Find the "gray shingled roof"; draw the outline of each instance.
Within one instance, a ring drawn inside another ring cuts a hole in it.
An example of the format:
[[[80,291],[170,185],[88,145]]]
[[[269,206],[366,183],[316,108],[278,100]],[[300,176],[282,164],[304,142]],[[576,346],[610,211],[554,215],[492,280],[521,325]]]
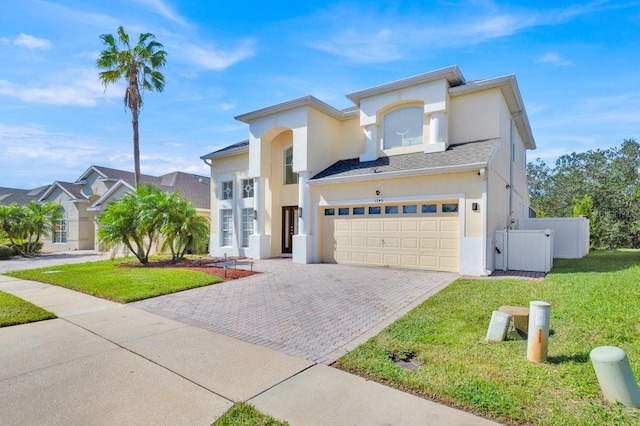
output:
[[[431,153],[420,152],[386,157],[381,157],[374,161],[360,162],[358,158],[348,159],[339,161],[312,177],[310,181],[318,181],[324,179],[333,178],[363,176],[368,174],[372,174],[407,171],[419,169],[442,168],[488,163],[489,159],[498,143],[498,139],[491,139],[460,144],[450,145],[446,151]]]
[[[74,183],[57,181],[54,183],[56,183],[63,188],[76,199],[89,199],[86,195],[82,193],[81,188],[82,190],[82,185],[76,184]]]
[[[238,149],[249,146],[249,140],[244,140],[239,142],[238,142],[207,154],[200,157],[201,159],[210,158],[211,156],[215,156]]]
[[[194,205],[194,207],[204,209],[210,209],[210,178],[181,172],[174,172],[160,177],[160,183],[155,185],[160,189],[167,192],[173,192],[178,191],[179,195]]]
[[[27,204],[30,201],[37,201],[39,198],[49,186],[43,186],[33,189],[24,189],[8,188],[0,187],[0,205],[7,205],[14,203],[21,205]]]

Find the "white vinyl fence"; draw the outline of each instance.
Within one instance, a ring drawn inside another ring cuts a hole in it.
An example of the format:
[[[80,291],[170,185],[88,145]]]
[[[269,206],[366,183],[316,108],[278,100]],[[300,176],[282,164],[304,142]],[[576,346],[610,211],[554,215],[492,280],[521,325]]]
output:
[[[552,269],[554,254],[553,250],[554,242],[554,231],[549,230],[496,230],[496,239],[495,270],[502,270],[527,271],[538,272],[548,272]]]
[[[589,253],[590,239],[589,220],[584,217],[578,217],[574,218],[544,218],[520,219],[519,225],[519,229],[524,230],[541,230],[550,229],[554,231],[554,241],[553,254],[555,258],[581,258],[585,256]]]

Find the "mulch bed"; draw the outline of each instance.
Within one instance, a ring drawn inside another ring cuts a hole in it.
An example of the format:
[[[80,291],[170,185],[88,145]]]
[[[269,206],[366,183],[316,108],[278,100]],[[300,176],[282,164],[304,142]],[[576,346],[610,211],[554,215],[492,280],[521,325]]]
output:
[[[147,265],[143,265],[136,260],[129,262],[119,264],[119,266],[133,267],[166,268],[179,268],[199,271],[206,274],[218,276],[225,281],[241,278],[253,275],[257,273],[248,270],[230,267],[226,267],[226,274],[224,267],[208,266],[216,262],[221,262],[224,260],[208,257],[200,258],[185,258],[176,264],[172,263],[171,259],[164,259],[150,260]]]

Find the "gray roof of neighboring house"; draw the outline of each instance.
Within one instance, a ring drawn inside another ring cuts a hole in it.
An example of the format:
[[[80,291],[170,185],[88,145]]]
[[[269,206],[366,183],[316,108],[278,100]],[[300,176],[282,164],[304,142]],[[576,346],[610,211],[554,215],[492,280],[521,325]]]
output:
[[[382,157],[374,161],[360,162],[358,158],[340,160],[311,178],[311,181],[320,181],[324,179],[357,177],[376,174],[431,169],[443,169],[476,165],[487,165],[490,158],[498,143],[498,139],[484,140],[450,145],[446,151],[430,153],[421,152]]]
[[[30,201],[37,201],[42,194],[50,186],[43,186],[33,189],[24,189],[8,188],[0,187],[0,205],[7,205],[14,203],[21,205],[27,204]]]
[[[173,192],[178,191],[181,196],[191,203],[197,208],[210,209],[210,178],[203,176],[181,172],[173,172],[160,176],[154,176],[141,174],[140,179],[140,184],[151,184],[166,192]],[[118,180],[122,180],[131,186],[134,186],[134,173],[100,166],[93,166],[91,167],[103,175],[108,179]]]
[[[64,189],[76,199],[78,200],[82,199],[86,200],[89,198],[84,194],[82,192],[82,185],[76,184],[74,183],[57,181],[53,184],[57,184]]]

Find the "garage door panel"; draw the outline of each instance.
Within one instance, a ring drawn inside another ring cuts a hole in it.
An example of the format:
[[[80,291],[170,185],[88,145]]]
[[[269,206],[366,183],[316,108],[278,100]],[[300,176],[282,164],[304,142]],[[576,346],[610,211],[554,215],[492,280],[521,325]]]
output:
[[[349,230],[352,232],[362,232],[366,231],[366,223],[364,220],[360,219],[353,219],[349,221],[351,226]]]
[[[383,226],[381,221],[375,220],[370,220],[366,222],[366,226],[367,232],[378,232],[382,231]]]
[[[400,262],[402,266],[411,267],[418,267],[419,265],[419,261],[418,263],[419,256],[410,254],[402,254],[401,257]]]
[[[349,232],[350,230],[350,225],[349,221],[345,220],[335,220],[334,224],[335,228],[335,232]]]
[[[366,262],[367,264],[376,265],[383,265],[383,254],[381,253],[375,253],[369,252],[367,253],[366,254]]]
[[[443,232],[457,232],[458,230],[458,222],[456,219],[455,221],[451,220],[446,220],[448,221],[440,221],[440,231]]]
[[[410,250],[414,249],[418,249],[419,245],[419,241],[418,238],[414,237],[404,237],[402,238],[401,239],[401,248],[404,249]]]
[[[420,232],[433,232],[435,233],[439,231],[438,227],[438,223],[435,218],[433,219],[421,219],[419,229],[420,227]]]
[[[448,249],[453,250],[457,250],[458,248],[458,240],[456,239],[440,239],[440,248],[446,250]]]
[[[401,263],[401,256],[398,254],[384,254],[383,257],[383,262],[385,265],[392,266],[402,266]]]
[[[383,247],[382,240],[381,238],[377,237],[368,237],[366,240],[366,247],[369,248],[379,248]]]
[[[385,220],[383,223],[383,230],[386,232],[396,232],[400,231],[401,227],[400,225],[400,221],[396,219],[392,219],[394,220]]]
[[[416,219],[403,219],[401,223],[401,231],[404,232],[414,232],[418,230],[418,220]]]
[[[400,247],[400,241],[401,239],[397,237],[385,237],[383,238],[384,242],[384,247],[387,249],[396,249]]]
[[[361,247],[363,248],[366,247],[366,238],[357,236],[352,236],[350,239],[350,245],[352,248]]]
[[[437,250],[438,246],[438,240],[435,238],[421,238],[420,241],[420,249],[425,250]]]

